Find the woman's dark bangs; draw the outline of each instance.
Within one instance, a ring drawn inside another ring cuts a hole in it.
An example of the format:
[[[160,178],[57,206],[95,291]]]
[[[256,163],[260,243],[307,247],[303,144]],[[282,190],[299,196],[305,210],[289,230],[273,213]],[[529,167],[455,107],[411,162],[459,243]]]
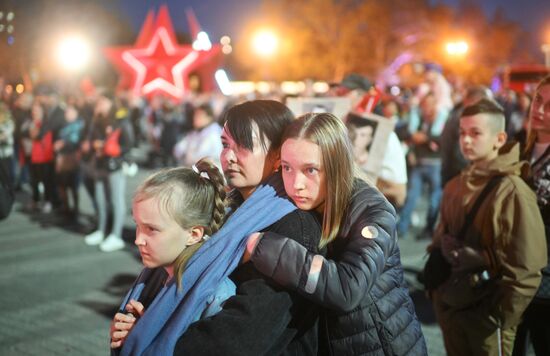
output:
[[[252,120],[247,116],[249,115],[244,115],[236,110],[230,110],[230,111],[226,117],[226,126],[230,134],[233,139],[238,145],[247,149],[251,151],[253,150],[252,131]],[[233,107],[235,109],[238,107]]]

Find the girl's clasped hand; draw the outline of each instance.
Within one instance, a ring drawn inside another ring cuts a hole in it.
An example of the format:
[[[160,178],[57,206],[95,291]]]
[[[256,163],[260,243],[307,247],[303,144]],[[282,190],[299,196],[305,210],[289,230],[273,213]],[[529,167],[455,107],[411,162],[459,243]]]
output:
[[[139,302],[132,299],[129,302],[126,307],[127,314],[121,313],[116,313],[111,323],[110,334],[111,338],[111,342],[110,347],[115,348],[121,347],[129,333],[134,326],[138,318],[142,316],[144,312],[144,306]]]

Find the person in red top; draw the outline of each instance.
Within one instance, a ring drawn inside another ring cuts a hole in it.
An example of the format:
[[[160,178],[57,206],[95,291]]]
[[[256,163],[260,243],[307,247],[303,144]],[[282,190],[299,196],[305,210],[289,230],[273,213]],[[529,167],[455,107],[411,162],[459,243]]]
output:
[[[45,200],[41,210],[45,213],[50,213],[53,207],[53,202],[55,191],[54,160],[53,135],[53,131],[44,131],[44,123],[45,111],[43,106],[39,103],[35,102],[32,107],[31,115],[32,121],[28,130],[28,134],[32,141],[30,161],[30,169],[31,183],[33,195],[32,200],[31,209],[36,210],[40,201],[40,197],[39,184],[42,183],[44,187],[44,195]]]

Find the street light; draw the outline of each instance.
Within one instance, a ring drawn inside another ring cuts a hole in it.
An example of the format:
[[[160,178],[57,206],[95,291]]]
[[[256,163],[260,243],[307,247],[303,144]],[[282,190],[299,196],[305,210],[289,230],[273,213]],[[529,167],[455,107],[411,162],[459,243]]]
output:
[[[201,51],[206,51],[211,50],[212,46],[211,42],[207,33],[203,31],[200,31],[197,35],[197,39],[193,42],[192,46],[194,50]]]
[[[233,89],[226,72],[222,69],[220,69],[215,72],[215,76],[216,82],[217,82],[220,89],[224,95],[228,96],[233,94]]]
[[[263,57],[269,57],[273,55],[276,51],[278,47],[278,43],[279,41],[277,36],[274,32],[270,30],[265,29],[259,31],[254,35],[252,43],[254,51],[259,55]]]
[[[467,42],[463,40],[458,41],[446,42],[446,51],[449,55],[454,56],[463,56],[468,52],[469,48],[469,46]]]
[[[59,63],[66,69],[72,71],[77,71],[83,69],[87,65],[90,58],[90,44],[84,39],[77,36],[63,38],[58,44],[56,53]]]

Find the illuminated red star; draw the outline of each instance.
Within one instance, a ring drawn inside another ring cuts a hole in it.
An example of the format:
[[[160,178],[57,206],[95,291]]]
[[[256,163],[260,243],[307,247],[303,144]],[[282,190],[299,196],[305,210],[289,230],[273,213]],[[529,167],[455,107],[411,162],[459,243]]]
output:
[[[103,51],[115,66],[121,76],[119,85],[124,88],[131,88],[135,94],[149,97],[155,94],[160,93],[167,95],[177,101],[181,101],[188,90],[189,73],[195,72],[199,74],[203,83],[203,89],[211,90],[214,86],[208,82],[213,82],[215,68],[219,64],[220,46],[215,44],[211,49],[197,51],[190,45],[178,45],[166,5],[160,9],[155,25],[153,25],[153,13],[149,12],[136,43],[133,47],[128,46],[107,48]],[[197,28],[192,28],[195,33]]]
[[[147,96],[158,90],[162,91],[177,99],[181,98],[186,90],[184,79],[188,75],[193,64],[199,57],[198,52],[193,50],[191,46],[178,46],[177,43],[173,43],[165,27],[161,27],[157,29],[147,47],[143,49],[133,49],[122,52],[122,59],[135,71],[136,75],[133,87],[134,92],[143,94]]]

